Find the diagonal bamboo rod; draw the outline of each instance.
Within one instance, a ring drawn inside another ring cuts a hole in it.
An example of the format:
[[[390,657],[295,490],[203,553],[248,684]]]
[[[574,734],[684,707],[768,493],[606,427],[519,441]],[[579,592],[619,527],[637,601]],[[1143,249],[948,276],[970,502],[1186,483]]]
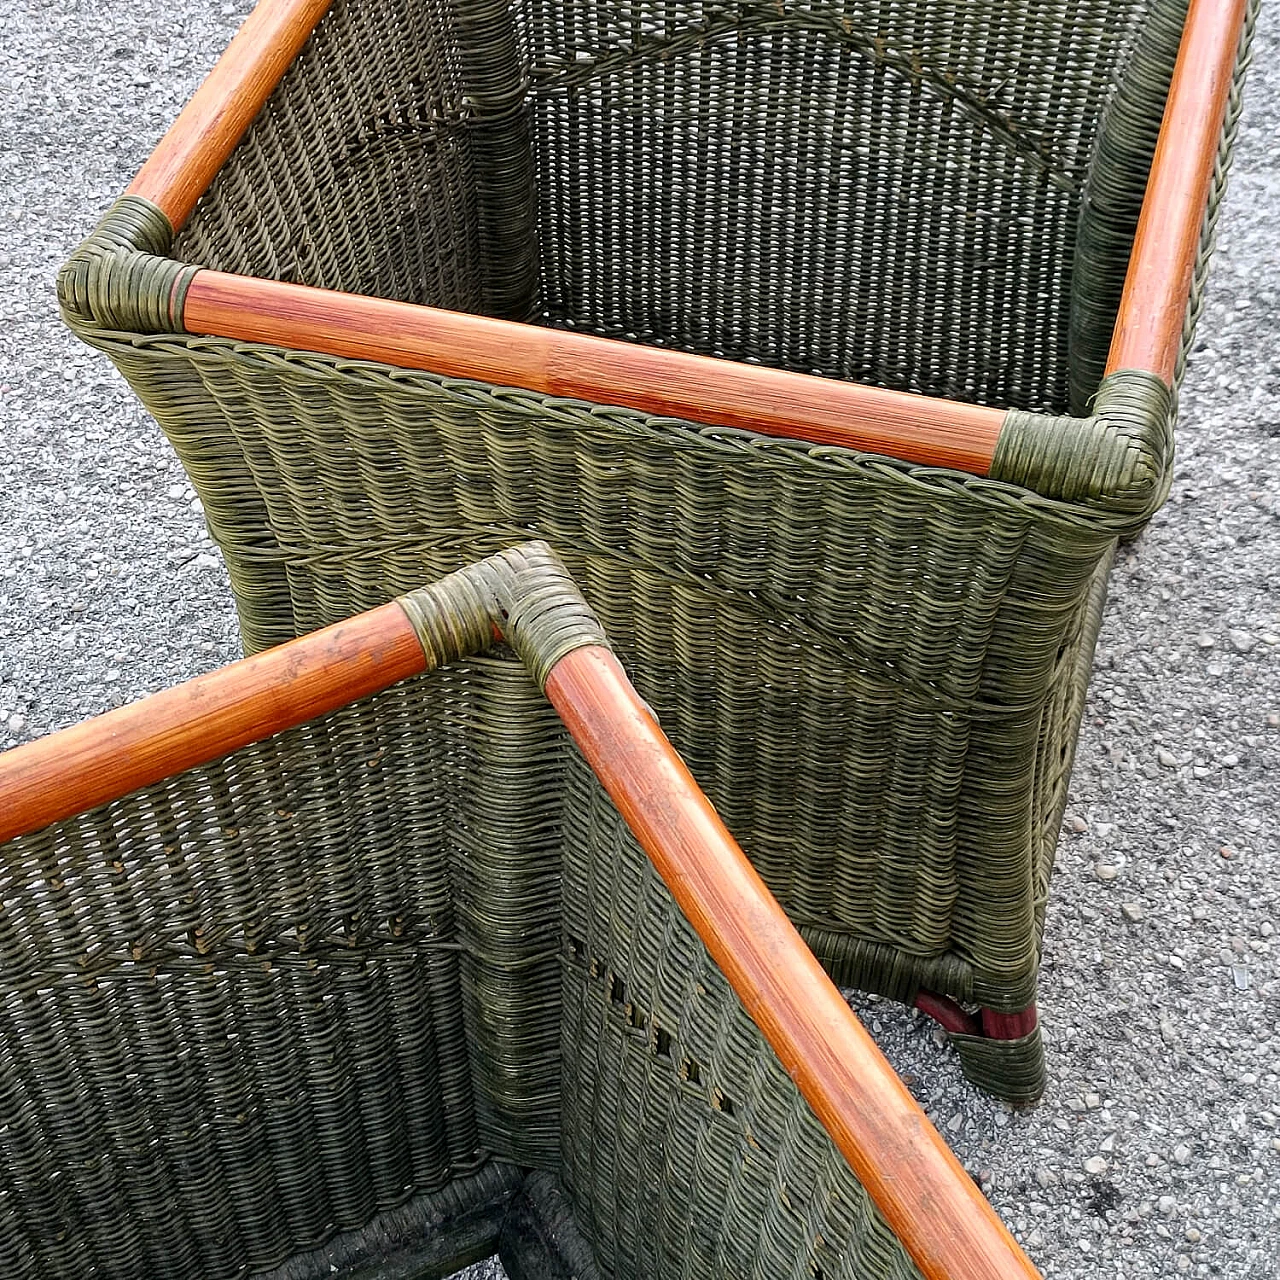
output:
[[[608,649],[588,646],[568,654],[552,670],[545,689],[586,758],[746,1008],[926,1280],[1031,1280],[1038,1274],[880,1052],[732,837]]]
[[[385,688],[424,669],[423,648],[399,604],[391,603],[58,732],[0,754],[0,843],[87,810],[281,732]]]
[[[175,230],[181,228],[333,0],[264,0],[252,11],[218,61],[132,182],[126,193],[148,199],[165,213]]]

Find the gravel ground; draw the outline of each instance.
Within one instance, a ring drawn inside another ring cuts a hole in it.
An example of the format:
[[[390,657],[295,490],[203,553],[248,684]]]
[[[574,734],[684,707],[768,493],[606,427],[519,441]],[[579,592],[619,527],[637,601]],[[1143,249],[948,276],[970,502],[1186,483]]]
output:
[[[1050,904],[1042,994],[1050,1056],[1051,1088],[1039,1108],[1016,1114],[969,1088],[931,1025],[884,1002],[858,1002],[873,1032],[1048,1277],[1216,1275],[1245,1280],[1280,1277],[1280,802],[1280,250],[1273,226],[1280,215],[1280,11],[1264,10],[1238,154],[1198,348],[1184,389],[1177,482],[1171,503],[1116,567]],[[74,342],[57,319],[52,283],[56,268],[125,185],[247,11],[247,0],[221,5],[194,0],[10,0],[0,48],[0,691],[0,747],[43,734],[234,658],[237,644],[226,578],[184,474],[155,426],[105,360]]]

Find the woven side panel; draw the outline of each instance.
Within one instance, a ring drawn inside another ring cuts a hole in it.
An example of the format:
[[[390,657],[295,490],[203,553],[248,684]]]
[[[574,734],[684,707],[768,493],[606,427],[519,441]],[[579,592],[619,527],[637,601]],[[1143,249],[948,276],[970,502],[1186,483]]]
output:
[[[508,1086],[497,1104],[484,1093],[494,1071],[511,1078],[515,1053],[527,1053],[535,1080],[554,1069],[555,1045],[489,1036],[494,1061],[475,1086],[468,1044],[489,970],[507,968],[508,1000],[555,983],[555,948],[539,963],[526,941],[516,956],[463,957],[473,906],[458,856],[481,858],[500,884],[507,864],[530,896],[525,854],[546,844],[539,811],[508,796],[496,799],[507,820],[500,851],[462,824],[464,737],[487,727],[492,752],[502,758],[506,689],[460,667],[449,682],[419,680],[3,848],[4,912],[0,916],[0,1107],[7,1136],[0,1152],[0,1255],[23,1260],[26,1275],[236,1276],[322,1245],[336,1231],[361,1231],[376,1215],[482,1168],[488,1159],[487,1135],[504,1104],[520,1109]],[[521,758],[531,795],[549,789],[532,759]]]
[[[261,598],[239,600],[248,635],[272,641],[337,620],[532,536],[545,537],[565,560],[646,699],[780,899],[800,923],[902,952],[913,974],[925,966],[940,985],[955,978],[954,954],[989,970],[994,984],[1031,981],[1037,939],[986,947],[983,938],[1006,927],[1010,900],[1029,930],[1034,890],[1031,798],[1040,715],[1095,567],[1114,539],[1083,513],[1072,519],[1012,488],[728,433],[699,432],[627,414],[590,413],[563,403],[308,357],[287,357],[198,340],[174,384],[144,374],[138,385],[185,451],[233,573],[250,576]],[[180,358],[182,345],[158,339],[147,347],[103,341],[127,370]],[[214,475],[224,456],[237,457],[253,488]]]
[[[1131,67],[1103,118],[1080,219],[1072,300],[1071,411],[1079,415],[1089,412],[1103,375],[1115,316],[1128,267],[1128,252],[1137,224],[1168,85],[1178,50],[1186,8],[1183,0],[1153,5]],[[1203,290],[1214,245],[1217,217],[1230,167],[1260,0],[1250,0],[1237,54],[1230,97],[1202,231],[1187,310],[1176,380],[1180,381],[1203,300]]]
[[[915,1277],[918,1273],[745,1011],[582,763],[571,770],[565,847],[564,1070],[564,1177],[580,1228],[594,1248],[602,1273],[614,1280],[663,1280],[667,1277],[767,1277],[771,1280],[810,1280],[816,1274],[830,1278]]]
[[[538,291],[538,258],[536,234],[536,205],[530,123],[526,103],[528,76],[517,49],[515,25],[510,0],[455,0],[452,7],[460,79],[464,94],[466,138],[474,172],[484,288],[483,310],[490,315],[519,320],[531,319],[535,311]]]
[[[1099,113],[1128,56],[1142,4],[1129,0],[1084,0],[1069,9],[1022,3],[919,4],[890,0],[706,3],[701,0],[635,0],[606,6],[527,0],[519,8],[532,66],[545,305],[552,324],[1000,406],[1066,408],[1068,316],[1076,219]]]
[[[1101,626],[1113,554],[1107,554],[1097,568],[1090,591],[1079,608],[1077,630],[1064,650],[1059,673],[1055,680],[1041,720],[1033,811],[1039,822],[1039,830],[1033,833],[1039,852],[1036,862],[1035,903],[1037,938],[1042,931],[1055,849],[1068,794],[1068,789],[1078,741],[1078,729],[1083,712],[1098,634]]]
[[[177,239],[173,251],[181,260],[232,272],[473,311],[483,311],[486,301],[485,249],[452,10],[448,0],[336,0]]]
[[[159,347],[150,339],[85,328],[80,336],[106,353],[159,422],[197,490],[209,531],[223,551],[232,586],[245,652],[254,653],[294,638],[294,589],[276,547],[269,506],[239,442],[226,426],[237,419],[256,422],[258,430],[288,433],[293,416],[288,389],[292,381],[285,366],[276,368],[276,396],[240,396],[233,380],[217,379],[211,383],[200,371],[200,352],[207,352],[207,362],[219,365],[229,344],[217,339],[190,339],[178,346]]]
[[[1072,277],[1070,371],[1070,413],[1087,416],[1104,370],[1151,163],[1187,10],[1186,0],[1151,3],[1137,37],[1130,67],[1103,113],[1084,191],[1075,249],[1076,269]]]

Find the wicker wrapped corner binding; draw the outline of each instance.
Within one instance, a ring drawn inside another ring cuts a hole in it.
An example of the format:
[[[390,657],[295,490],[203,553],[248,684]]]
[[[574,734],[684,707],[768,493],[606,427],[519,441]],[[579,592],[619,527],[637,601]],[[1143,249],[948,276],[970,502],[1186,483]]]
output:
[[[158,418],[188,469],[227,563],[250,652],[322,626],[531,532],[550,540],[584,586],[642,692],[761,872],[836,979],[920,1004],[952,1027],[968,1074],[1010,1099],[1034,1099],[1044,1082],[1035,993],[1046,890],[1109,563],[1117,540],[1139,529],[1163,499],[1170,477],[1174,387],[1194,317],[1234,131],[1254,9],[1250,0],[1090,0],[1070,6],[893,0],[598,4],[593,0],[265,0],[163,144],[59,278],[68,323],[115,362]]]
[[[589,609],[545,544],[528,544],[488,559],[371,613],[0,756],[0,876],[0,1253],[8,1277],[436,1278],[498,1250],[513,1280],[661,1280],[673,1276],[1032,1280],[1037,1274],[872,1044],[704,798],[628,682]],[[493,648],[496,627],[515,650]]]

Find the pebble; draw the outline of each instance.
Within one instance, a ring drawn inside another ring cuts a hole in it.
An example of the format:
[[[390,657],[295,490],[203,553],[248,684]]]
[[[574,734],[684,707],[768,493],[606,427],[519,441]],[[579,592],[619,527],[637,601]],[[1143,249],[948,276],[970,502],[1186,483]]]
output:
[[[1067,816],[1066,821],[1068,826],[1072,832],[1079,834],[1089,831],[1089,826],[1088,821],[1079,815],[1072,814]]]
[[[1158,748],[1157,753],[1157,758],[1158,762],[1162,767],[1169,768],[1177,768],[1179,763],[1177,758],[1174,754],[1163,748]]]
[[[1119,869],[1115,865],[1104,863],[1099,863],[1094,865],[1093,871],[1097,879],[1101,881],[1108,882],[1115,880],[1119,873]]]
[[[1248,653],[1257,645],[1257,639],[1247,631],[1237,629],[1233,629],[1228,632],[1228,638],[1233,649],[1240,653]]]
[[[1179,1144],[1174,1149],[1172,1155],[1173,1161],[1180,1166],[1186,1166],[1190,1162],[1192,1153],[1190,1148],[1184,1144]]]
[[[1202,633],[1197,638],[1196,642],[1198,647],[1203,650],[1207,650],[1213,648],[1215,643],[1214,637],[1206,633]]]
[[[1185,1238],[1192,1243],[1198,1243],[1202,1238],[1202,1233],[1196,1227],[1192,1226],[1186,1229]]]
[[[1145,910],[1139,903],[1124,903],[1121,908],[1122,913],[1127,920],[1132,923],[1137,923],[1145,919]]]
[[[1099,1176],[1105,1173],[1109,1167],[1108,1162],[1103,1156],[1094,1156],[1087,1159],[1084,1163],[1084,1168],[1086,1173],[1092,1176]]]

